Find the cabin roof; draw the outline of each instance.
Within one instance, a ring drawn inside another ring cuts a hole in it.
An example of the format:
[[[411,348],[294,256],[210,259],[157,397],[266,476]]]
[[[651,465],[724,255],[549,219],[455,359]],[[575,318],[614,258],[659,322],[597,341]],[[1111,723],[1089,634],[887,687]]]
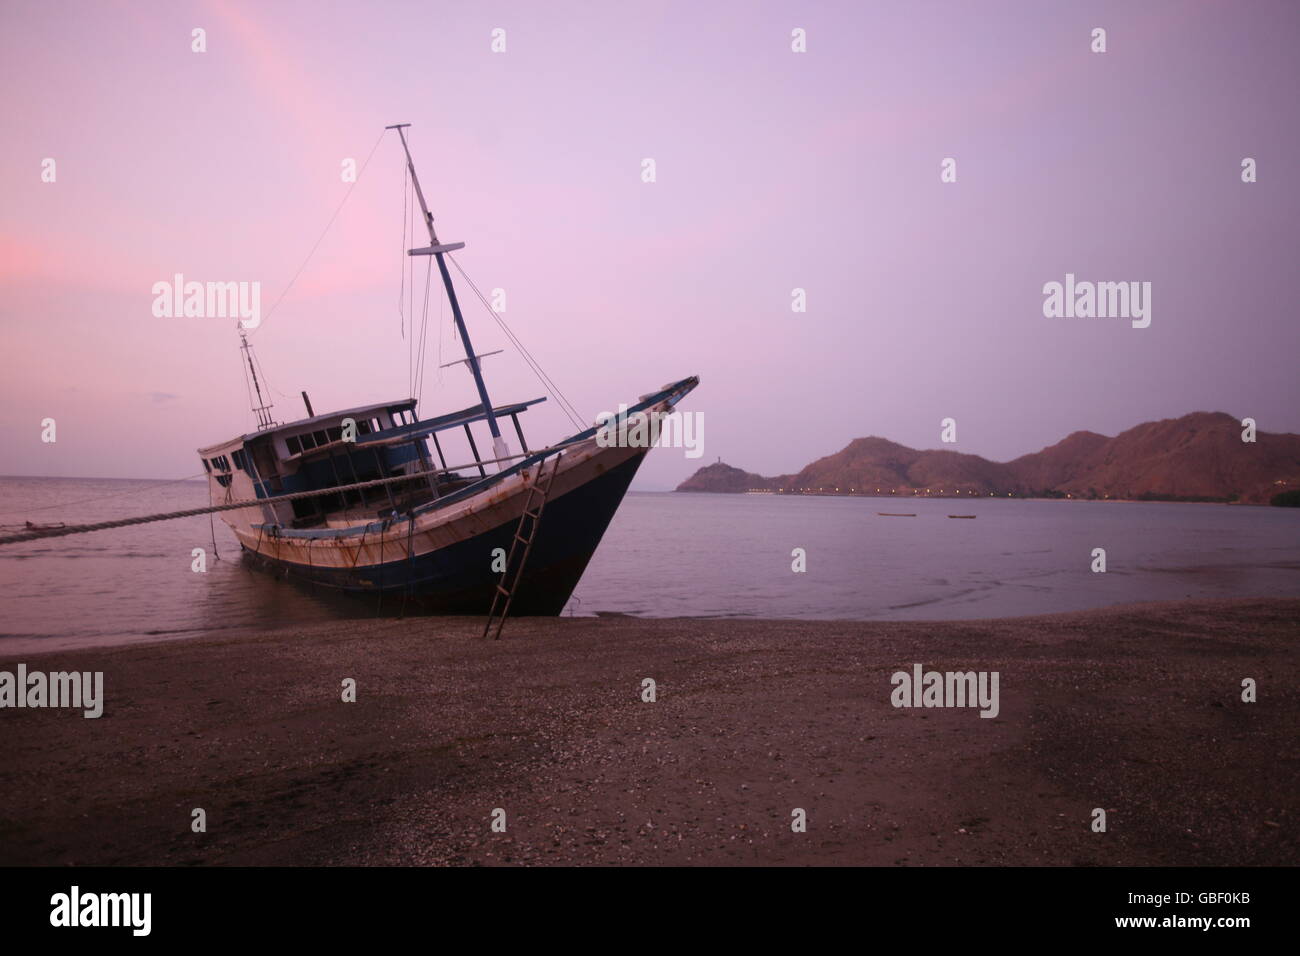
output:
[[[458,411],[356,437],[355,445],[381,446],[401,443],[437,432],[466,425],[487,418],[481,403]],[[413,398],[400,401],[367,405],[302,419],[238,437],[198,450],[200,456],[207,457],[212,453],[265,436],[301,430],[311,430],[311,426],[348,417],[363,417],[371,412],[412,408],[417,404]],[[493,407],[493,414],[498,417],[508,417],[546,400],[544,396],[526,401]],[[316,452],[326,452],[338,446],[354,443],[331,442],[300,453],[288,456],[284,460],[295,460],[302,457],[313,457]]]
[[[284,457],[284,462],[312,458],[348,447],[356,448],[364,446],[375,448],[405,443],[441,431],[463,426],[486,418],[481,404],[452,413],[364,435],[357,435],[355,442],[333,441]],[[544,397],[523,402],[493,407],[493,413],[498,417],[507,417],[518,413],[535,404],[545,401]]]
[[[393,409],[400,410],[412,408],[416,405],[416,398],[407,398],[388,402],[373,403],[348,409],[330,412],[281,424],[255,432],[242,435],[198,450],[201,455],[227,447],[235,443],[243,443],[259,437],[266,436],[310,426],[344,417],[360,417],[372,412]]]
[[[357,444],[391,444],[472,423],[486,418],[482,404],[478,404],[459,411],[370,434],[357,437]],[[545,401],[545,396],[523,402],[493,407],[493,414],[497,417],[507,417],[518,413],[535,404]]]
[[[307,426],[311,426],[345,417],[359,417],[371,412],[391,410],[402,410],[412,408],[416,405],[416,399],[409,398],[396,401],[374,403],[344,410],[334,411],[282,424],[247,435],[242,437],[246,440],[265,435],[294,430]]]

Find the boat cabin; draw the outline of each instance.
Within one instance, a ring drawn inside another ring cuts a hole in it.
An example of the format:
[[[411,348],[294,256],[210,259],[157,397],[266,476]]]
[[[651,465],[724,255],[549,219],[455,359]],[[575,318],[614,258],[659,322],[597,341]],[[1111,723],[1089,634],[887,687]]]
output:
[[[414,399],[379,403],[310,417],[285,424],[271,424],[256,432],[199,450],[214,502],[266,499],[304,491],[319,491],[410,474],[412,480],[262,505],[264,524],[288,529],[339,528],[407,512],[486,477],[486,462],[481,456],[470,424],[487,419],[482,405],[422,421],[416,415]],[[449,464],[438,434],[462,428],[474,461]],[[517,415],[545,398],[493,408],[495,418],[511,418],[524,453],[529,452]],[[471,470],[467,477],[458,470]]]

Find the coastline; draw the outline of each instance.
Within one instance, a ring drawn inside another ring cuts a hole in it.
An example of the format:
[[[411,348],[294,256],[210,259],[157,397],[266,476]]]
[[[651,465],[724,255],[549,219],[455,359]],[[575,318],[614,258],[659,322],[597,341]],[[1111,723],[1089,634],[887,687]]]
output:
[[[1300,600],[1240,600],[1141,605],[1032,618],[928,623],[602,618],[512,619],[501,642],[480,642],[481,619],[390,619],[23,656],[29,669],[104,671],[106,703],[98,721],[69,710],[4,710],[6,757],[0,770],[0,864],[504,864],[1295,865],[1300,689]],[[917,662],[942,670],[998,670],[1002,711],[989,720],[968,709],[896,709],[890,705],[890,674]],[[1259,703],[1241,704],[1238,686],[1245,675],[1260,682]],[[795,806],[808,811],[808,832],[792,834],[788,821]],[[1093,807],[1108,810],[1108,833],[1088,829]],[[490,813],[506,809],[507,833],[490,831]],[[207,833],[189,829],[195,806],[207,812]],[[645,676],[657,680],[657,702],[639,698]],[[340,700],[345,677],[357,680],[357,703]]]
[[[1093,503],[1184,504],[1263,508],[1280,507],[1265,501],[1233,501],[1167,498],[1144,498],[1049,496],[1023,495],[971,495],[964,497],[957,495],[891,495],[835,492],[782,492],[763,490],[722,491],[673,488],[668,493],[678,494],[760,496],[784,498],[861,498],[898,501],[937,500],[975,502],[1012,500],[1019,501],[1049,501]]]

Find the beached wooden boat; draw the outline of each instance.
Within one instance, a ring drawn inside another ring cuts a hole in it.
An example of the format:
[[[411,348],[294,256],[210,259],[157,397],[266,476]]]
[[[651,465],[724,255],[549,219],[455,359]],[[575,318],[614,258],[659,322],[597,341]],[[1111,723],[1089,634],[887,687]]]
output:
[[[563,610],[650,446],[631,438],[639,418],[664,416],[699,383],[696,377],[683,378],[645,395],[612,418],[542,449],[529,449],[518,416],[542,399],[492,406],[444,258],[463,243],[439,243],[401,127],[399,131],[411,180],[428,228],[430,247],[409,250],[411,255],[434,256],[481,404],[421,420],[413,397],[315,415],[304,392],[308,417],[284,424],[275,423],[263,399],[247,341],[242,344],[257,393],[258,431],[199,449],[215,504],[273,498],[280,500],[220,512],[252,562],[265,568],[346,592],[401,595],[434,612],[484,614],[501,602],[514,614],[556,615]],[[463,432],[475,459],[464,464],[448,463],[438,436]],[[492,457],[480,457],[472,426],[487,427]],[[511,420],[522,451],[512,452],[499,424]]]

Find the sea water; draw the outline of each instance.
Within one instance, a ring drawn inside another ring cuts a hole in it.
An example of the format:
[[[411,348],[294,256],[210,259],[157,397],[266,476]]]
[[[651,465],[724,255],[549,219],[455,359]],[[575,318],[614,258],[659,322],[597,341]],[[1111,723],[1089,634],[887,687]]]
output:
[[[651,616],[917,620],[1003,617],[1088,609],[1132,602],[1255,596],[1300,597],[1300,509],[1195,504],[998,499],[915,499],[632,492],[625,498],[565,613]],[[400,598],[358,600],[256,571],[240,560],[237,541],[220,520],[204,516],[0,547],[0,578],[4,612],[0,624],[0,653],[178,638],[232,629],[272,629],[346,617],[392,616],[404,612]],[[206,484],[94,479],[0,478],[0,524],[89,522],[207,505]],[[204,549],[207,571],[194,572],[194,548]],[[1093,572],[1097,548],[1105,550],[1106,572]],[[879,512],[915,512],[917,517],[883,517]],[[946,517],[957,513],[978,515],[973,521]]]

